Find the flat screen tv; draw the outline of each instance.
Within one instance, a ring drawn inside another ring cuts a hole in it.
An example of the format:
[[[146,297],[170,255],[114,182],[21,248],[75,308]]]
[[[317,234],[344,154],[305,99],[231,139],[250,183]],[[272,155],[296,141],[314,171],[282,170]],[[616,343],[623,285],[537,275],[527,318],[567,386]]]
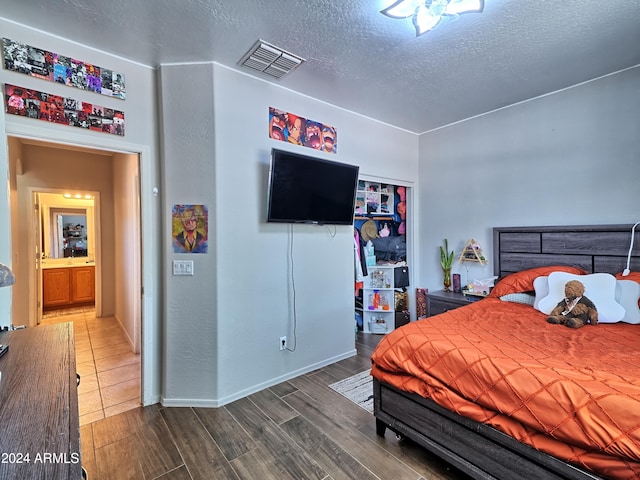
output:
[[[296,223],[307,223],[325,225],[353,225],[355,195],[360,167],[284,151],[273,148],[271,153],[267,222]]]

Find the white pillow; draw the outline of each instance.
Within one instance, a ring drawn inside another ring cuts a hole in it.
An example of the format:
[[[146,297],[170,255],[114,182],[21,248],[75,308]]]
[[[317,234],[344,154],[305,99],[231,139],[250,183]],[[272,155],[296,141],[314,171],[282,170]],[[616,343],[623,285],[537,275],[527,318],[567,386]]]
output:
[[[524,292],[517,293],[513,293],[504,295],[498,298],[502,301],[514,303],[518,303],[533,306],[534,302],[534,295]],[[637,284],[640,288],[640,283],[632,282]]]
[[[618,280],[616,283],[615,300],[620,303],[625,310],[625,317],[620,321],[632,324],[640,324],[640,309],[638,306],[638,300],[640,296],[640,283],[629,280]]]
[[[539,310],[539,302],[549,294],[548,276],[540,276],[534,279],[533,285],[535,292],[534,308]]]
[[[564,289],[566,283],[571,280],[579,280],[585,287],[585,291],[584,295],[590,299],[595,305],[598,312],[598,318],[599,322],[608,323],[614,323],[623,319],[625,315],[625,310],[615,299],[616,279],[613,275],[605,273],[598,273],[586,275],[576,275],[563,272],[553,272],[548,276],[549,294],[538,303],[538,310],[548,315],[565,296]]]

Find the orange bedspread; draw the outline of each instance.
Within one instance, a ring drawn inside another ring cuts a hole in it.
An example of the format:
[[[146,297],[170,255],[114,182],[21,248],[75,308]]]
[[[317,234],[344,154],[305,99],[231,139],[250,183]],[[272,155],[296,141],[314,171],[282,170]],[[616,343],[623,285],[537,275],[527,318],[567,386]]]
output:
[[[545,315],[526,305],[504,302],[497,298],[486,298],[479,302],[436,316],[414,322],[392,332],[382,339],[372,357],[374,377],[399,389],[430,398],[445,408],[476,421],[489,424],[519,440],[540,450],[609,478],[640,478],[640,326],[624,324],[589,325],[577,330],[547,323]]]

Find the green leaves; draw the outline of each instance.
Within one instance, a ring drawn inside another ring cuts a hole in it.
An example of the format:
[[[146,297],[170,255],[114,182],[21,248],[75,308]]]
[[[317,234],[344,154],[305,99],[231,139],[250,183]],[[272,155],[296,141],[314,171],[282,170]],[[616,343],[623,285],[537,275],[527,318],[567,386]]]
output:
[[[448,240],[444,238],[444,242],[443,246],[440,246],[440,262],[443,270],[450,270],[452,266],[454,258],[454,252],[453,250],[449,252],[448,247]]]

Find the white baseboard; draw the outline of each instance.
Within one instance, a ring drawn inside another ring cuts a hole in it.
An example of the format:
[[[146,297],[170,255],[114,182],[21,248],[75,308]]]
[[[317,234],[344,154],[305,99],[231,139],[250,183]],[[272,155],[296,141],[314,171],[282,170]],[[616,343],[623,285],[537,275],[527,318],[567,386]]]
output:
[[[201,399],[173,398],[161,397],[161,404],[166,407],[212,407],[217,408],[265,389],[304,374],[321,368],[339,361],[356,355],[357,351],[354,349],[340,355],[306,366],[302,368],[253,386],[222,398],[216,399]]]

